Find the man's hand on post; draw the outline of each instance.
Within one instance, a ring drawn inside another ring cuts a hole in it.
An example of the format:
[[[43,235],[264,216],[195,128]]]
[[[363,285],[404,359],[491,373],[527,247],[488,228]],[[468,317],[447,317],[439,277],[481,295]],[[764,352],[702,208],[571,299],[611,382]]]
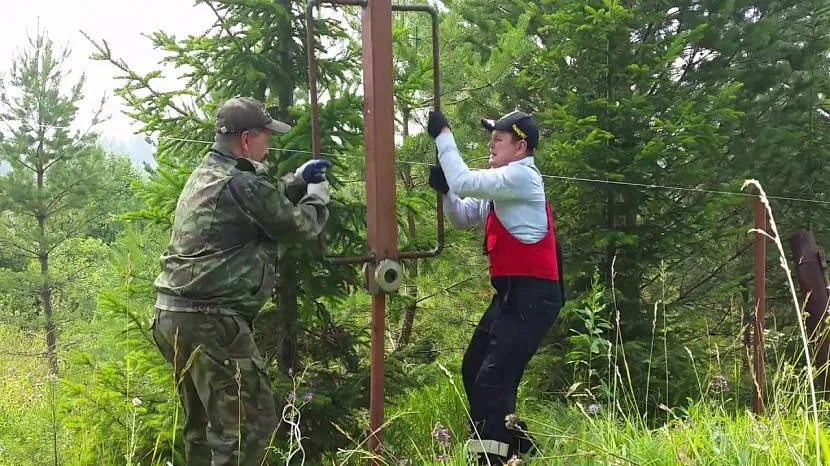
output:
[[[428,134],[434,139],[438,137],[444,128],[448,128],[450,127],[449,123],[447,119],[441,112],[437,111],[430,111],[428,116],[427,129]]]
[[[332,162],[328,160],[318,159],[312,159],[300,166],[294,173],[297,177],[301,177],[305,183],[309,185],[322,182],[326,180],[325,176],[327,168],[331,166]]]
[[[449,187],[442,168],[438,165],[429,165],[429,175],[428,180],[430,187],[446,195],[449,191]]]

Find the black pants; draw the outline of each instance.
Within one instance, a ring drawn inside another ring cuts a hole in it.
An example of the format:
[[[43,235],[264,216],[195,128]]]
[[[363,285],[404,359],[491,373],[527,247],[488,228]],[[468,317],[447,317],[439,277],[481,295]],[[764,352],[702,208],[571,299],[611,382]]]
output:
[[[470,406],[470,414],[480,438],[509,443],[511,437],[505,426],[505,416],[515,412],[517,390],[525,368],[558,315],[562,305],[562,294],[559,282],[528,277],[499,277],[491,280],[496,293],[474,332],[464,357],[462,365],[462,375],[466,393]]]

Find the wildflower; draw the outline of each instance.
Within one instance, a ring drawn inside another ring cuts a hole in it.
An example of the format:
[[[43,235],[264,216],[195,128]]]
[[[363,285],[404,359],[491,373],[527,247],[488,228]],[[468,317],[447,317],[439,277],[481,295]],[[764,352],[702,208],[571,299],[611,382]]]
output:
[[[436,460],[440,462],[441,462],[445,461],[446,457],[444,454],[439,454],[436,456]]]
[[[142,405],[142,401],[139,398],[135,397],[132,399],[132,403],[134,407],[138,407]]]
[[[517,425],[520,419],[516,414],[508,414],[505,418],[505,426],[507,430],[521,430],[521,427]]]
[[[516,456],[513,456],[506,464],[506,466],[523,466],[524,462]]]
[[[292,378],[294,377],[294,372],[293,368],[289,368],[288,371],[288,376]]]
[[[449,445],[451,437],[450,431],[439,422],[437,422],[432,432],[432,434],[437,440],[441,445]]]
[[[307,403],[311,401],[313,397],[313,393],[311,392],[305,392],[303,396],[303,401]]]
[[[599,404],[593,403],[589,405],[588,405],[587,409],[586,409],[589,414],[594,415],[598,414],[601,410],[601,406]]]
[[[728,390],[728,380],[722,375],[715,375],[710,382],[709,386],[709,390],[713,392],[719,392],[723,391]]]
[[[289,391],[287,397],[287,401],[290,403],[294,403],[296,400],[296,392],[294,391]]]

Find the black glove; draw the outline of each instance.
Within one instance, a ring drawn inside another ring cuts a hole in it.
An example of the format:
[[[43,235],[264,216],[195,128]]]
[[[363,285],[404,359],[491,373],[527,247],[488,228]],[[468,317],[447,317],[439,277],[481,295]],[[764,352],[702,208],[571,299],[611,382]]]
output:
[[[446,195],[449,191],[449,187],[447,182],[443,171],[441,167],[437,165],[429,165],[429,185],[434,189]]]
[[[441,132],[445,127],[448,128],[450,127],[449,123],[447,119],[441,112],[437,111],[430,111],[428,116],[427,131],[430,136],[434,139],[438,137]]]

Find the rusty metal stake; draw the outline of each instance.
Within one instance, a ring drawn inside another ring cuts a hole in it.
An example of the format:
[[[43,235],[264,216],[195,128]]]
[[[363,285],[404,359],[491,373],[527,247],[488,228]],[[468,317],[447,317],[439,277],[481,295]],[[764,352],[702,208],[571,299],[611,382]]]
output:
[[[754,385],[752,401],[752,411],[757,414],[763,414],[765,410],[764,402],[766,394],[764,359],[764,326],[766,266],[766,236],[760,232],[767,232],[767,212],[760,196],[755,198],[755,229],[759,231],[755,233],[754,244],[754,315],[752,331],[754,337],[751,341],[753,346],[752,357],[753,361]]]
[[[364,137],[367,214],[367,239],[370,250],[376,261],[384,259],[397,259],[396,186],[394,132],[392,30],[391,0],[370,0],[364,8],[362,19],[364,98]],[[369,464],[379,464],[384,407],[384,351],[385,295],[378,288],[374,275],[375,261],[367,267],[369,287],[372,297],[370,393],[370,430],[369,447],[374,456]]]
[[[817,391],[823,392],[823,397],[827,397],[828,382],[830,382],[827,368],[830,357],[830,342],[825,321],[827,316],[828,292],[825,274],[826,264],[823,253],[818,249],[813,232],[804,230],[793,235],[790,239],[790,245],[796,267],[796,272],[802,299],[806,300],[805,309],[808,314],[807,319],[808,334],[814,355],[813,360],[817,368],[815,376],[814,385]]]

